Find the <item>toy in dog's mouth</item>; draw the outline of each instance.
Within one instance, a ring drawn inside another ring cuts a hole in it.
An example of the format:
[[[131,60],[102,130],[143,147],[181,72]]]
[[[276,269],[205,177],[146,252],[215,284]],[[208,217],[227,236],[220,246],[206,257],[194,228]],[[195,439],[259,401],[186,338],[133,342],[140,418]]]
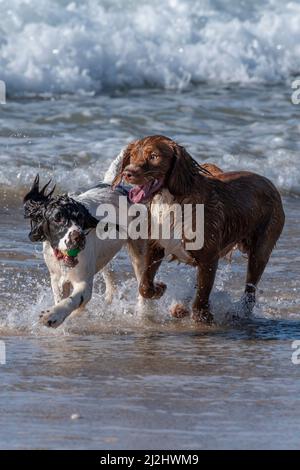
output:
[[[77,257],[81,250],[79,248],[75,249],[65,250],[67,251],[62,251],[56,248],[55,247],[54,252],[54,253],[57,259],[63,261],[66,266],[71,268],[77,265],[78,261]]]
[[[140,203],[145,202],[162,187],[163,183],[162,179],[154,179],[142,185],[137,185],[130,189],[129,194],[129,200],[133,203]]]

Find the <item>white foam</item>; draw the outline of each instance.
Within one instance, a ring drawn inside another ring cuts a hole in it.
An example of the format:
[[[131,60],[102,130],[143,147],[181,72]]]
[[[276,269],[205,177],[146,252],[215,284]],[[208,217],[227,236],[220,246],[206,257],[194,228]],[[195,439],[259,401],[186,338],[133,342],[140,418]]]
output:
[[[76,1],[30,0],[3,0],[0,4],[0,78],[6,82],[8,93],[36,92],[88,92],[120,87],[137,87],[150,85],[165,88],[184,88],[192,82],[211,80],[218,82],[274,82],[287,78],[291,73],[300,71],[300,6],[298,2],[283,2],[279,0],[267,0],[259,2],[169,0],[135,1],[130,2],[98,0]]]
[[[39,171],[44,182],[51,178],[58,186],[58,191],[63,192],[78,190],[79,188],[86,189],[103,180],[107,183],[111,183],[116,170],[116,162],[111,157],[107,157],[83,167],[79,166],[71,169],[62,169],[60,165],[54,166],[51,170],[23,164],[16,169],[13,159],[6,165],[0,169],[0,185],[8,187],[15,191],[18,187],[23,194],[30,185]],[[299,159],[298,152],[280,148],[276,149],[266,146],[264,150],[265,154],[263,158],[249,158],[247,153],[234,155],[225,153],[219,157],[214,157],[213,161],[225,171],[244,170],[252,171],[265,176],[270,179],[283,194],[300,194],[300,178]],[[116,149],[115,154],[116,156],[120,149]]]
[[[299,195],[300,182],[299,159],[298,152],[289,150],[284,148],[275,148],[269,145],[265,141],[264,156],[260,158],[251,158],[246,154],[238,154],[234,155],[228,154],[224,154],[218,163],[224,171],[247,170],[266,176],[273,182],[278,189],[285,193],[293,193]]]

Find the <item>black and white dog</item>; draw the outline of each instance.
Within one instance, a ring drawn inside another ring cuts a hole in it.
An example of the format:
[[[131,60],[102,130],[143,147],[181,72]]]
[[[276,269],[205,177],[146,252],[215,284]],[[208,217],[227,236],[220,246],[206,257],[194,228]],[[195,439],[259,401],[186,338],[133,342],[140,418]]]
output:
[[[47,310],[42,311],[40,318],[43,324],[50,327],[58,327],[74,311],[85,306],[92,296],[93,284],[93,278],[98,271],[102,270],[106,285],[106,299],[109,303],[112,299],[115,283],[113,271],[109,267],[109,263],[119,250],[126,244],[138,283],[139,283],[144,267],[145,240],[117,239],[101,239],[97,237],[96,228],[99,221],[96,217],[97,208],[102,204],[112,204],[118,208],[120,192],[112,190],[108,184],[101,185],[76,196],[63,195],[53,196],[54,188],[49,192],[49,182],[41,189],[39,189],[39,176],[37,176],[30,190],[24,198],[24,211],[25,217],[30,219],[31,225],[30,240],[34,242],[43,242],[43,252],[45,261],[50,273],[55,305]],[[106,180],[110,181],[109,172],[114,172],[115,160],[106,175]]]

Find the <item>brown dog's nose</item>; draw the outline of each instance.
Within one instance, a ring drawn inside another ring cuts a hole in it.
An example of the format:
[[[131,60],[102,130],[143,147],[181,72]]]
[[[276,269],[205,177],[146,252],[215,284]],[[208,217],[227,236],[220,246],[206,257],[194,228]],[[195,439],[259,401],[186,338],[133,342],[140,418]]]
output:
[[[122,174],[122,176],[126,179],[130,178],[134,178],[140,176],[141,172],[141,168],[138,166],[132,165],[128,165],[124,170]]]
[[[129,170],[124,170],[123,175],[125,178],[129,178],[133,176],[134,176],[134,172],[133,172]]]
[[[133,165],[130,165],[128,166],[124,169],[123,174],[125,176],[133,176],[139,171],[139,167],[137,167]]]

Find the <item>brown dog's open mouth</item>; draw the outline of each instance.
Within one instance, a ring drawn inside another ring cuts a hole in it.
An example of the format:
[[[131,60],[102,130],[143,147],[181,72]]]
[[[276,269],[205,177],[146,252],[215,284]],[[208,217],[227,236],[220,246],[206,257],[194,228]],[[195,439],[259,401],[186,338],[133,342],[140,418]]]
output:
[[[163,181],[164,180],[160,180],[154,179],[147,183],[142,185],[137,185],[129,191],[129,200],[133,203],[140,203],[145,202],[162,187]]]

